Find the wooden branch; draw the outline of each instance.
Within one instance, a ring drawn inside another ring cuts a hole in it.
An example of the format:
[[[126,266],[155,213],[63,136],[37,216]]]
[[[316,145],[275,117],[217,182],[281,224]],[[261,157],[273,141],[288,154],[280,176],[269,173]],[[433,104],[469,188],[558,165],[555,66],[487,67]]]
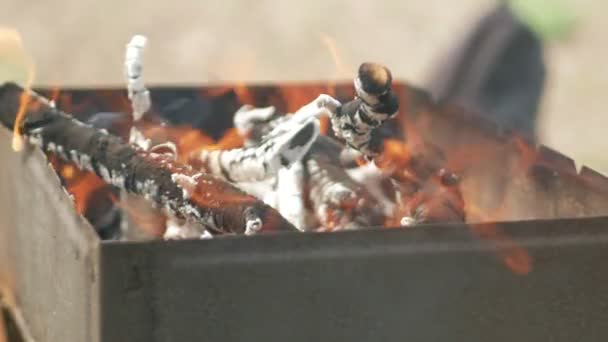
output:
[[[119,138],[104,131],[95,129],[50,106],[47,100],[12,83],[7,83],[0,87],[0,120],[8,129],[13,127],[24,93],[30,94],[25,111],[25,119],[19,125],[21,132],[28,141],[48,152],[75,163],[80,169],[94,172],[110,184],[147,199],[157,207],[164,209],[172,215],[198,224],[214,233],[253,233],[259,231],[282,230],[294,230],[293,226],[280,216],[278,212],[232,185],[207,174],[201,173],[164,155],[145,151],[124,142]]]

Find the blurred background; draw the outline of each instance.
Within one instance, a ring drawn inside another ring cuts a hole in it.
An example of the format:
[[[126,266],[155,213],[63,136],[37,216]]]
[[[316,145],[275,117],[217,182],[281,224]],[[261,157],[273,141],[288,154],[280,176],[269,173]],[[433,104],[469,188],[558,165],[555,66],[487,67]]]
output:
[[[148,35],[145,78],[149,84],[200,84],[204,83],[302,81],[351,78],[362,61],[382,62],[391,68],[395,77],[433,90],[436,95],[448,99],[471,101],[474,108],[496,107],[497,117],[509,111],[525,116],[525,125],[538,140],[574,158],[579,165],[586,164],[608,174],[607,138],[608,117],[605,112],[608,77],[606,24],[602,17],[608,9],[608,3],[595,0],[513,0],[506,5],[511,16],[525,28],[513,29],[513,21],[497,8],[498,0],[461,0],[454,2],[439,0],[332,1],[236,0],[211,1],[89,0],[34,1],[4,0],[0,20],[0,25],[17,29],[22,34],[23,44],[35,61],[35,85],[64,86],[123,86],[123,68],[124,46],[134,33]],[[497,92],[508,104],[495,105],[494,97]],[[467,93],[465,83],[478,85]]]

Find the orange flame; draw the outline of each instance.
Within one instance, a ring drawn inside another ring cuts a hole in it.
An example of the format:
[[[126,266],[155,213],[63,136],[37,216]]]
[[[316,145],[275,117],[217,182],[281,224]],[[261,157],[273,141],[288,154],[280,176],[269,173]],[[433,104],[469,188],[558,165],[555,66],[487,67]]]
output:
[[[59,87],[53,87],[49,95],[49,99],[51,103],[56,104],[58,100],[61,93],[61,91]]]
[[[324,33],[320,33],[320,38],[322,43],[328,50],[330,54],[336,68],[338,77],[344,78],[348,78],[352,77],[351,68],[345,64],[339,53],[335,39]]]
[[[410,149],[407,144],[399,140],[395,139],[385,139],[384,144],[383,151],[381,155],[375,159],[376,164],[379,168],[384,169],[393,169],[406,167],[409,162],[411,158]]]
[[[12,146],[13,150],[18,151],[23,148],[21,125],[24,119],[30,95],[28,91],[32,84],[34,79],[34,64],[32,59],[24,49],[23,43],[20,34],[14,29],[0,27],[0,79],[13,81],[22,84],[25,90],[20,97],[19,106],[14,125]]]
[[[379,168],[386,170],[397,170],[392,176],[402,181],[420,182],[418,191],[412,198],[410,194],[403,194],[404,208],[398,209],[396,217],[388,218],[387,224],[398,224],[398,218],[402,216],[401,210],[409,211],[424,202],[429,206],[433,205],[434,200],[444,201],[448,200],[454,205],[466,210],[467,220],[477,222],[490,222],[495,221],[492,216],[485,214],[472,203],[464,203],[458,193],[454,193],[450,187],[442,185],[435,175],[428,180],[418,179],[416,173],[410,172],[410,166],[413,151],[416,147],[395,139],[387,139],[384,143],[384,149],[382,155],[374,160]],[[481,238],[497,243],[501,259],[510,270],[519,275],[526,275],[532,271],[532,259],[525,249],[521,248],[500,229],[496,224],[486,223],[470,225],[472,232]],[[489,151],[482,146],[478,147],[469,146],[460,152],[451,153],[448,157],[448,164],[453,167],[462,167],[473,164],[486,156]],[[524,157],[525,162],[530,163],[537,158],[533,150],[519,139],[514,139],[515,145]],[[426,156],[425,160],[433,156]]]
[[[519,275],[528,275],[532,270],[532,259],[526,250],[519,246],[500,229],[496,224],[490,223],[479,223],[470,225],[471,230],[480,237],[497,243],[499,246],[499,254],[505,265],[513,272]],[[491,222],[493,219],[474,206],[467,204],[467,215],[472,216],[482,222]]]

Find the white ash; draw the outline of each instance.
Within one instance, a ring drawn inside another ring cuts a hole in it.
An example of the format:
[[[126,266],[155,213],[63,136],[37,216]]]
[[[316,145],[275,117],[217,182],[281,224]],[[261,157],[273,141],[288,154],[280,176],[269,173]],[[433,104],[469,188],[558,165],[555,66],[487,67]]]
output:
[[[150,148],[149,151],[152,154],[157,154],[164,155],[175,161],[178,157],[178,153],[176,145],[172,142],[167,142],[159,144],[158,144]]]
[[[142,182],[136,182],[135,186],[136,186],[137,191],[145,198],[149,200],[151,200],[158,196],[158,187],[154,181],[149,179]]]
[[[276,191],[276,208],[280,214],[300,231],[306,231],[306,210],[303,197],[304,179],[304,167],[302,162],[296,162],[291,167],[280,169],[277,176]]]
[[[188,199],[191,197],[191,193],[193,192],[195,187],[197,186],[197,182],[195,177],[183,174],[176,173],[171,175],[171,180],[183,189],[183,195],[184,199]]]
[[[145,86],[143,79],[143,55],[147,40],[146,36],[139,35],[135,35],[127,45],[125,55],[125,75],[127,83],[128,96],[132,104],[134,121],[138,121],[151,107],[150,93]]]
[[[136,127],[132,127],[130,131],[129,142],[129,143],[138,147],[145,151],[149,150],[151,146],[151,140],[145,137],[142,132],[137,129]]]
[[[262,229],[263,223],[261,218],[257,217],[258,218],[249,219],[246,221],[244,234],[247,235],[253,235],[257,233]]]
[[[35,135],[31,135],[27,136],[27,140],[30,144],[34,146],[41,147],[43,146],[43,142],[42,137],[38,134],[33,134]]]
[[[297,122],[301,122],[307,120],[311,117],[317,118],[323,115],[331,115],[337,111],[337,108],[341,106],[340,102],[334,98],[326,94],[321,94],[314,100],[306,105],[302,107],[292,115],[291,119]]]
[[[59,155],[64,159],[67,160],[69,160],[69,156],[66,154],[65,149],[63,146],[59,145],[56,146],[56,151],[55,153]]]
[[[169,216],[166,223],[166,230],[163,236],[164,240],[196,239],[203,238],[211,238],[212,236],[203,225],[197,223],[189,222],[185,220]]]
[[[335,228],[344,229],[343,224],[349,223],[342,216],[342,212],[339,208],[344,201],[351,199],[355,199],[357,195],[354,191],[342,184],[334,181],[329,177],[326,170],[322,169],[314,159],[310,159],[306,162],[310,179],[310,198],[315,208],[315,213],[323,226],[329,226],[330,220],[339,225]],[[327,216],[331,211],[332,217]]]
[[[266,196],[272,191],[273,193],[276,182],[276,177],[271,177],[265,180],[250,182],[241,182],[235,183],[236,186],[247,193],[254,196],[259,199],[265,201]],[[266,203],[273,207],[276,206]]]
[[[270,206],[275,209],[279,208],[278,207],[278,201],[279,197],[277,191],[275,190],[269,190],[266,194],[260,197],[257,197],[260,199],[266,204]]]
[[[102,179],[108,183],[110,183],[111,179],[110,173],[108,169],[105,167],[101,165],[98,166],[99,174]]]
[[[405,216],[401,218],[400,223],[401,226],[406,227],[413,226],[417,224],[418,223],[416,219],[412,217],[406,216]]]
[[[348,146],[341,151],[340,156],[340,162],[345,165],[353,163],[360,159],[360,158],[364,156],[361,152]]]
[[[381,183],[387,179],[388,175],[385,173],[372,162],[370,162],[362,166],[346,170],[347,174],[355,181],[364,186],[368,191],[381,205],[384,210],[385,215],[391,215],[395,208],[395,203],[388,198],[386,194],[382,191],[382,187]]]

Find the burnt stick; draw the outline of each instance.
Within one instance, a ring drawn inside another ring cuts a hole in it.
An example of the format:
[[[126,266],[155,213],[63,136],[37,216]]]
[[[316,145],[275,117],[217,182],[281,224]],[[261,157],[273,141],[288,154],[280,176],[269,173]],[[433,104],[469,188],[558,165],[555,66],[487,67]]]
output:
[[[373,63],[363,63],[358,70],[358,75],[354,81],[356,95],[355,99],[340,106],[330,114],[331,123],[336,136],[344,140],[346,144],[370,158],[379,154],[382,148],[380,144],[375,145],[372,138],[374,130],[387,120],[395,117],[399,108],[398,96],[391,90],[392,75],[386,67]]]
[[[277,126],[257,145],[235,149],[225,150],[203,150],[189,157],[188,163],[199,170],[209,173],[231,182],[242,182],[261,181],[275,176],[281,168],[290,166],[301,159],[306,153],[319,134],[319,126],[316,118],[309,118],[302,122],[293,122],[289,121]]]
[[[96,173],[107,182],[128,192],[139,195],[175,216],[203,226],[215,233],[239,233],[275,230],[296,230],[279,213],[254,197],[246,194],[234,186],[209,175],[198,172],[163,155],[147,152],[125,143],[118,137],[111,135],[104,131],[93,128],[50,106],[47,100],[32,92],[27,104],[25,120],[21,124],[22,132],[29,142],[66,160],[75,162],[79,168]],[[6,83],[0,87],[0,121],[8,128],[12,128],[20,105],[20,100],[25,90],[13,83]]]

